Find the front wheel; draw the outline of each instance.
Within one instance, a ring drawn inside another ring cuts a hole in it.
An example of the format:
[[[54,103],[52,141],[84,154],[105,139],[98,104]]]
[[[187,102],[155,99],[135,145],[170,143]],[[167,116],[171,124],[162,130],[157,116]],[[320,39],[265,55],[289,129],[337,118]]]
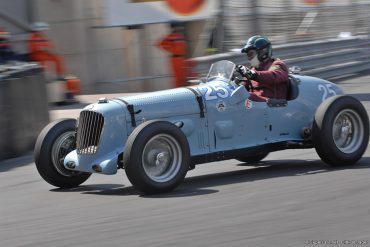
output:
[[[61,119],[48,124],[39,135],[36,142],[34,151],[36,168],[43,179],[50,184],[62,188],[68,188],[75,187],[86,181],[90,177],[91,173],[80,172],[67,170],[64,166],[64,159],[67,154],[75,149],[75,135],[76,119]]]
[[[182,131],[173,124],[165,121],[155,120],[151,120],[140,125],[132,132],[127,141],[123,157],[123,161],[126,173],[129,180],[137,189],[145,193],[153,193],[166,192],[173,189],[184,179],[190,164],[190,149],[186,138]]]
[[[317,110],[315,116],[312,133],[313,141],[316,150],[321,159],[328,164],[335,166],[341,166],[354,164],[361,158],[365,151],[369,140],[369,121],[366,110],[358,100],[349,96],[336,96],[328,99],[321,104]]]

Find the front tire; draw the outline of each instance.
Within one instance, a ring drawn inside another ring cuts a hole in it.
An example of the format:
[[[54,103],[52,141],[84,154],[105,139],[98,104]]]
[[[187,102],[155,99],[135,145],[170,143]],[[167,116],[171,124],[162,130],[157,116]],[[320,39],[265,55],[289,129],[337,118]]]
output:
[[[125,168],[126,175],[135,188],[147,194],[165,192],[173,190],[178,184],[182,182],[189,168],[190,162],[190,149],[186,138],[182,131],[173,124],[165,121],[156,120],[152,120],[143,123],[136,128],[134,130],[129,137],[126,145],[123,157],[123,161]]]
[[[342,166],[355,164],[360,159],[364,153],[368,144],[369,138],[369,121],[366,110],[358,100],[350,96],[336,96],[328,99],[322,103],[316,111],[313,127],[313,142],[316,150],[321,159],[326,163],[333,166]]]
[[[66,169],[63,164],[64,159],[67,154],[75,149],[75,135],[76,119],[60,119],[49,124],[42,130],[37,139],[34,152],[36,168],[43,179],[51,185],[62,188],[70,188],[75,187],[86,181],[90,177],[91,173],[72,171]]]

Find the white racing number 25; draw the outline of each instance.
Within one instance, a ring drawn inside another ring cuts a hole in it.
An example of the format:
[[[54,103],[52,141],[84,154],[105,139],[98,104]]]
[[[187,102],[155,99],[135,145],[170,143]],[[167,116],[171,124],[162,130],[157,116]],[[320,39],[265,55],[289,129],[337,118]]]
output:
[[[337,95],[337,93],[332,89],[332,85],[330,84],[319,84],[318,86],[318,90],[322,92],[323,92],[322,99],[323,102],[326,98]]]
[[[225,98],[229,97],[230,93],[229,92],[226,88],[219,86],[212,86],[206,85],[208,86],[203,86],[199,88],[200,90],[204,92],[205,101],[206,100],[214,100],[218,98]]]

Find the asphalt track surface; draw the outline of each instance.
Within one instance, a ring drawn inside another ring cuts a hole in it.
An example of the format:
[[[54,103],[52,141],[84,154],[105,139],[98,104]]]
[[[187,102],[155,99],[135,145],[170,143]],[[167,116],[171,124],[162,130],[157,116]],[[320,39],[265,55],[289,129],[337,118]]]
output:
[[[370,246],[370,151],[369,146],[364,156],[356,166],[343,168],[332,168],[322,163],[314,150],[291,150],[272,153],[256,167],[246,166],[235,160],[198,165],[195,170],[189,171],[185,180],[174,192],[152,196],[141,196],[131,185],[122,170],[115,176],[94,175],[80,187],[69,190],[57,189],[44,182],[36,171],[32,155],[28,155],[0,163],[0,245],[5,247],[16,246],[54,247],[59,246],[148,246],[152,247],[177,246],[267,246],[271,247],[324,246]],[[370,114],[370,76],[363,76],[353,79],[348,79],[339,83],[347,93],[360,98]],[[72,107],[55,108],[50,112],[53,118],[78,114],[78,110]]]

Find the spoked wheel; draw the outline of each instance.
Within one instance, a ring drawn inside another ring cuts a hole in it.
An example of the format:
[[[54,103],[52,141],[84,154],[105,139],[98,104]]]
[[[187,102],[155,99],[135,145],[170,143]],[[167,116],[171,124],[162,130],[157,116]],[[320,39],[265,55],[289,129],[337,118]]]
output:
[[[366,110],[358,100],[349,96],[336,96],[328,99],[321,104],[316,113],[313,128],[313,141],[317,152],[323,161],[333,166],[351,165],[357,162],[362,156],[366,149],[369,139],[369,121]]]
[[[69,177],[76,175],[79,172],[67,170],[64,166],[63,162],[66,155],[70,152],[74,150],[76,146],[75,143],[75,133],[74,131],[70,131],[63,134],[56,139],[52,147],[51,154],[52,163],[57,172],[64,176]]]
[[[190,151],[186,137],[180,129],[171,123],[157,120],[152,120],[143,123],[136,128],[129,137],[124,152],[123,161],[128,179],[137,189],[145,193],[154,193],[170,191],[176,187],[184,178],[189,168],[190,160]]]
[[[86,181],[90,177],[91,173],[87,173],[75,171],[71,171],[65,168],[63,163],[66,155],[75,149],[75,131],[76,119],[61,119],[51,123],[44,128],[38,137],[35,147],[35,163],[39,173],[45,181],[57,187],[64,188],[68,188],[75,187]]]

